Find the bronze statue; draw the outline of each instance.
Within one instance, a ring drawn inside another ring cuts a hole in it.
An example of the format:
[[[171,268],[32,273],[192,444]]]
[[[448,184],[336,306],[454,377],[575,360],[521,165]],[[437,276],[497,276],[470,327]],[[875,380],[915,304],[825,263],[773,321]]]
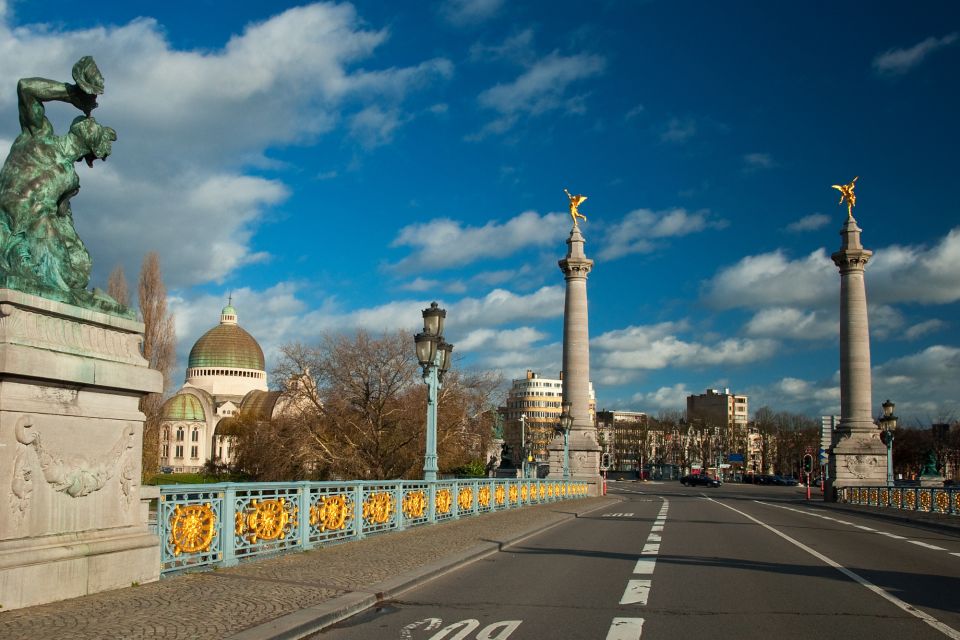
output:
[[[846,201],[848,208],[848,217],[852,219],[852,209],[856,204],[856,197],[854,192],[855,184],[859,176],[856,176],[849,184],[843,185],[832,185],[832,188],[839,190],[841,193],[841,197],[838,204],[842,204]]]
[[[74,228],[70,199],[80,191],[79,178],[73,164],[83,159],[91,168],[95,159],[105,160],[112,150],[112,142],[117,139],[115,131],[98,123],[90,114],[98,105],[96,96],[104,91],[103,79],[92,57],[86,56],[73,66],[74,84],[39,78],[23,78],[17,84],[19,115],[22,132],[14,142],[0,173],[0,286],[68,303],[127,315],[127,311],[102,293],[88,291],[91,263],[90,256]],[[84,114],[74,119],[67,134],[57,136],[46,114],[44,102],[61,101],[76,106]]]
[[[572,195],[565,187],[564,190],[569,200],[569,211],[572,218],[574,226],[577,226],[577,218],[587,220],[586,216],[578,212],[578,206],[586,200],[587,200],[587,196],[581,195]]]

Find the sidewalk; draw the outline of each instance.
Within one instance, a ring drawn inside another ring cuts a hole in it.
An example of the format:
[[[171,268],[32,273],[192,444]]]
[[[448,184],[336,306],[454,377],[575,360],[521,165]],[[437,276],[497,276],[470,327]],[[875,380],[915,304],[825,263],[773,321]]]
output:
[[[0,612],[0,638],[7,640],[35,640],[46,637],[61,640],[205,639],[260,640],[303,637],[401,591],[565,521],[619,501],[612,496],[560,502],[477,516],[431,526],[426,526],[244,564],[232,568],[168,577],[157,582],[13,611]]]

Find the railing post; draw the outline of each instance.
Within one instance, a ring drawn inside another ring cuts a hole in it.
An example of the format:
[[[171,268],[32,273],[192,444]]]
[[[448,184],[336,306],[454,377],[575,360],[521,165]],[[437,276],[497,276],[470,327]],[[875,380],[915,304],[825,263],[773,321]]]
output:
[[[308,480],[298,483],[300,487],[299,500],[299,532],[301,548],[306,551],[312,549],[314,546],[310,540],[311,525],[310,524],[311,512],[311,484]]]
[[[235,530],[236,515],[235,511],[236,499],[236,490],[233,484],[225,484],[223,493],[222,514],[221,521],[217,523],[221,538],[221,542],[223,553],[223,557],[219,565],[225,567],[237,565],[238,561],[235,554]]]
[[[357,483],[354,492],[354,522],[356,539],[363,539],[365,535],[363,530],[364,526],[363,517],[363,502],[364,488],[362,481]]]
[[[460,485],[460,481],[455,479],[453,483],[452,502],[451,508],[452,510],[452,519],[456,520],[459,519],[459,507]]]
[[[395,497],[397,516],[397,530],[400,531],[406,529],[405,519],[405,515],[403,512],[404,485],[403,480],[398,480],[395,489]]]
[[[428,496],[428,521],[431,525],[436,522],[436,482],[428,482],[427,490]]]

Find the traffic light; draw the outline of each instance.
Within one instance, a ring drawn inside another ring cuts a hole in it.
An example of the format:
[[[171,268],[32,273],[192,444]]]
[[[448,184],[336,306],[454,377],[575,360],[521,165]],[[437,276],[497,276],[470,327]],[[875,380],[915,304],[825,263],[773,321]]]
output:
[[[606,469],[610,467],[610,453],[601,453],[601,463],[600,465],[602,469]]]
[[[813,458],[811,454],[806,454],[803,458],[803,469],[805,473],[811,473],[813,469]]]

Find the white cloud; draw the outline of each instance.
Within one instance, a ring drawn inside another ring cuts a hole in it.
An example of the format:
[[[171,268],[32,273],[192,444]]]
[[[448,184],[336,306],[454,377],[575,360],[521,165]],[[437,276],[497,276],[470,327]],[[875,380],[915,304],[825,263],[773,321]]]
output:
[[[700,367],[723,365],[736,365],[768,359],[776,355],[778,342],[767,339],[725,339],[709,344],[684,340],[676,335],[689,329],[686,323],[665,322],[654,325],[634,326],[605,333],[591,340],[592,353],[600,367],[611,369],[638,370],[652,370],[669,368]]]
[[[494,16],[499,10],[503,4],[503,0],[447,0],[441,9],[441,14],[452,24],[460,26],[482,22]]]
[[[752,152],[744,155],[743,158],[744,167],[745,171],[754,171],[773,168],[776,164],[769,153]]]
[[[625,113],[624,119],[628,121],[643,114],[645,112],[645,108],[643,104],[638,104],[632,108]]]
[[[890,360],[874,368],[873,375],[873,386],[875,405],[879,399],[890,398],[897,404],[896,413],[901,416],[912,416],[926,422],[939,415],[957,414],[960,406],[956,391],[960,386],[960,348],[943,345],[934,345],[912,354]]]
[[[598,254],[599,259],[611,260],[632,254],[653,252],[657,245],[653,240],[665,238],[682,236],[702,231],[708,228],[722,228],[726,222],[711,220],[708,211],[688,212],[681,207],[668,210],[656,212],[646,209],[637,209],[626,214],[622,220],[608,228],[605,234],[604,243]]]
[[[137,272],[140,257],[149,249],[160,249],[169,287],[175,288],[220,279],[238,266],[263,257],[250,253],[251,230],[268,208],[281,202],[290,190],[281,182],[244,174],[243,164],[262,165],[267,148],[291,144],[308,144],[349,118],[364,143],[383,143],[404,120],[399,105],[409,92],[452,74],[451,62],[439,58],[410,66],[368,70],[355,68],[358,62],[370,63],[375,51],[390,36],[387,30],[367,29],[350,4],[314,4],[291,9],[245,29],[218,49],[176,50],[166,38],[163,27],[151,18],[139,18],[125,25],[66,31],[49,25],[9,26],[9,11],[0,26],[4,63],[0,70],[0,86],[14,87],[18,77],[68,78],[72,63],[87,53],[95,56],[105,77],[106,91],[95,114],[101,122],[116,129],[119,137],[109,162],[81,175],[83,190],[74,203],[77,225],[94,258],[94,283],[121,260],[128,274]],[[13,138],[17,121],[15,91],[0,91],[0,138]],[[56,127],[62,131],[73,115],[59,104],[48,109]],[[211,251],[196,246],[214,239]]]
[[[648,413],[653,413],[653,410],[686,410],[686,398],[692,393],[685,384],[680,383],[670,386],[664,386],[659,388],[655,391],[647,393],[637,393],[631,399],[632,402],[642,407]]]
[[[824,306],[830,302],[835,302],[839,285],[839,278],[834,265],[823,249],[818,249],[804,258],[790,261],[780,250],[768,253],[744,257],[734,265],[722,269],[706,283],[704,297],[706,302],[719,309],[743,308],[766,308],[772,306]]]
[[[681,143],[686,141],[697,133],[697,123],[691,118],[685,118],[671,117],[662,130],[659,137],[662,142]]]
[[[943,330],[947,325],[945,322],[938,319],[932,319],[918,323],[909,327],[904,333],[904,337],[908,340],[915,340],[923,336]]]
[[[479,96],[479,105],[500,113],[499,117],[487,124],[478,136],[490,133],[503,133],[511,128],[522,115],[537,116],[549,111],[565,107],[570,111],[578,112],[578,101],[571,102],[565,94],[569,86],[574,82],[592,77],[602,72],[605,67],[605,60],[601,56],[589,54],[566,56],[554,52],[536,62],[510,83],[501,83],[483,91]]]
[[[805,340],[816,340],[835,337],[839,335],[839,323],[837,317],[818,311],[804,311],[799,309],[787,307],[774,307],[759,310],[750,320],[745,327],[745,332],[751,336],[767,337],[779,339],[789,338]]]
[[[469,333],[458,342],[457,348],[461,350],[476,351],[500,351],[525,353],[536,343],[546,338],[547,334],[531,327],[521,327],[514,329],[501,330],[487,329],[478,329]]]
[[[817,230],[824,227],[830,222],[831,218],[825,214],[815,213],[803,217],[787,225],[786,229],[791,232],[801,232]]]
[[[909,48],[890,49],[883,53],[876,56],[873,62],[873,68],[879,75],[903,75],[921,63],[927,56],[936,51],[954,44],[958,38],[958,32],[952,32],[941,38],[929,37]]]
[[[867,267],[868,300],[887,303],[910,302],[926,304],[946,304],[960,300],[960,251],[960,228],[954,228],[934,247],[893,245],[877,251]]]
[[[443,218],[406,226],[399,231],[391,246],[396,247],[412,247],[416,252],[393,265],[405,273],[425,269],[443,269],[462,266],[486,258],[503,258],[527,247],[541,247],[554,246],[562,241],[567,232],[562,213],[550,213],[542,216],[532,211],[526,211],[503,223],[492,221],[481,227],[465,227],[458,221]]]
[[[476,43],[470,47],[470,56],[472,60],[477,61],[505,59],[526,62],[533,54],[533,39],[534,33],[532,29],[526,29],[507,37],[502,43],[491,45]]]

